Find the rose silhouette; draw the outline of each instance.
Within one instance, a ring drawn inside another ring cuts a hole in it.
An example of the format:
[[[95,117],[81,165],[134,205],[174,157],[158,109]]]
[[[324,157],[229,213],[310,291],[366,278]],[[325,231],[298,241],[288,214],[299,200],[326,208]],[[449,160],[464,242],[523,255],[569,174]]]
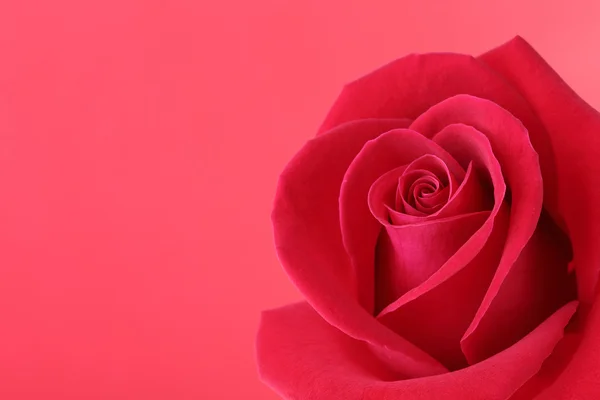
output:
[[[345,87],[316,136],[288,164],[280,178],[273,213],[276,248],[283,267],[307,301],[264,313],[257,341],[258,363],[262,379],[286,399],[519,399],[598,398],[600,362],[600,312],[595,304],[600,255],[600,115],[576,95],[524,40],[519,37],[477,58],[454,54],[411,55],[393,62]]]

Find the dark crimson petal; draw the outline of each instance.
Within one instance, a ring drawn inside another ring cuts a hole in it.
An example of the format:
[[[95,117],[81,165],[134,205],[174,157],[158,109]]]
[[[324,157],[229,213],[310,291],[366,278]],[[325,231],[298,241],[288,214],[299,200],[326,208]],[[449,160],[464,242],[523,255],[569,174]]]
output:
[[[340,193],[339,203],[340,221],[343,241],[358,280],[358,286],[360,302],[369,312],[373,313],[375,296],[374,289],[374,269],[375,249],[379,233],[382,228],[380,223],[371,215],[367,200],[370,187],[381,175],[394,168],[408,163],[426,154],[432,154],[442,159],[447,165],[450,172],[460,175],[462,169],[454,159],[444,150],[433,142],[417,132],[404,129],[400,129],[387,132],[367,143],[351,163],[344,177]]]
[[[394,374],[381,365],[365,347],[365,343],[351,338],[326,322],[306,303],[299,303],[263,313],[257,339],[257,358],[261,379],[282,396],[291,399],[316,400],[349,400],[353,399],[374,400],[435,400],[446,399],[479,400],[483,399],[498,400],[506,399],[538,371],[543,360],[563,335],[563,330],[576,308],[576,303],[569,303],[555,313],[522,340],[508,349],[482,362],[458,371],[416,379],[394,380]]]
[[[543,321],[556,310],[576,297],[575,275],[569,273],[567,267],[572,255],[569,240],[547,214],[543,213],[534,234],[525,247],[511,269],[490,307],[479,322],[477,329],[462,341],[462,347],[465,355],[470,363],[476,363],[512,345]]]
[[[505,242],[508,223],[508,206],[504,204],[505,186],[501,170],[487,138],[472,127],[461,125],[452,125],[445,128],[438,136],[443,142],[445,137],[452,136],[455,141],[461,144],[461,152],[457,153],[460,162],[468,159],[481,176],[492,182],[495,202],[491,212],[480,213],[482,218],[478,226],[456,226],[454,235],[462,235],[461,229],[474,228],[474,232],[465,232],[467,237],[462,244],[430,278],[406,293],[383,310],[378,317],[380,321],[436,357],[450,368],[458,368],[464,366],[466,362],[460,348],[460,340],[476,312],[497,267]],[[452,239],[448,232],[442,232],[437,241],[422,242],[419,255],[426,258],[438,253],[437,247],[439,242]],[[404,257],[414,256],[409,252],[402,252],[397,256]],[[434,225],[440,221],[431,221]]]
[[[590,305],[595,298],[595,290],[600,270],[600,247],[597,243],[600,232],[600,164],[598,156],[600,152],[600,114],[579,97],[536,52],[530,45],[521,38],[517,38],[479,58],[501,74],[513,84],[529,102],[545,127],[549,135],[537,139],[532,131],[532,138],[551,142],[553,153],[548,155],[556,164],[554,174],[544,174],[545,180],[554,182],[560,190],[557,195],[559,213],[564,220],[573,245],[574,263],[577,274],[579,300]]]
[[[385,355],[398,370],[407,375],[420,376],[445,372],[444,368],[432,358],[378,322],[358,303],[356,290],[357,281],[343,246],[339,224],[338,201],[341,183],[349,165],[366,142],[389,130],[407,124],[402,120],[367,120],[347,124],[309,141],[290,162],[280,177],[272,217],[277,251],[280,261],[293,282],[322,317],[349,336],[365,341],[385,350]],[[366,193],[363,199],[366,205]]]
[[[399,209],[403,210],[402,212],[407,215],[409,216],[416,217],[425,217],[429,214],[427,214],[409,203],[404,197],[400,197],[400,205]]]

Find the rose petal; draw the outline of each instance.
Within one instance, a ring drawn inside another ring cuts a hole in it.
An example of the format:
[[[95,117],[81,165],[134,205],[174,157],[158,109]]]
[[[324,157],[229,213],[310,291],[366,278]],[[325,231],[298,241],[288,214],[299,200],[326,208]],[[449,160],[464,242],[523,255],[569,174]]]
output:
[[[600,367],[598,361],[600,357],[600,344],[598,340],[598,332],[600,332],[600,302],[598,298],[591,309],[582,304],[576,316],[583,326],[572,329],[574,332],[564,338],[550,358],[544,364],[539,374],[534,377],[514,396],[514,400],[527,400],[531,399],[540,400],[569,399],[598,399],[600,394]]]
[[[574,262],[578,284],[578,298],[587,306],[594,304],[588,320],[581,335],[582,341],[562,374],[539,396],[540,400],[576,398],[587,399],[600,397],[600,343],[597,339],[597,334],[600,330],[600,307],[597,297],[597,285],[600,266],[600,248],[594,239],[600,236],[600,211],[598,207],[600,192],[598,181],[600,174],[600,165],[597,161],[597,156],[600,152],[600,115],[573,91],[526,41],[518,37],[506,44],[483,55],[481,59],[501,74],[517,88],[530,103],[548,131],[549,135],[537,137],[532,131],[531,136],[537,149],[537,142],[550,142],[554,151],[546,156],[540,152],[541,164],[550,160],[556,163],[555,171],[548,173],[544,172],[545,181],[551,182],[562,189],[556,195],[559,209],[569,233],[573,248]],[[547,368],[554,368],[553,364],[549,363]]]
[[[420,210],[405,200],[404,197],[401,197],[401,203],[400,201],[401,206],[400,208],[402,209],[404,214],[415,217],[426,217],[428,214],[423,211]]]
[[[501,166],[512,195],[510,227],[501,262],[489,288],[475,317],[464,337],[465,342],[469,342],[468,338],[477,328],[480,322],[494,301],[500,302],[505,298],[496,296],[502,285],[522,286],[522,281],[528,276],[527,267],[519,273],[510,273],[521,252],[535,231],[541,210],[543,198],[543,184],[537,154],[530,143],[527,131],[520,121],[499,106],[487,100],[465,95],[459,95],[444,101],[433,107],[413,122],[412,127],[427,136],[435,135],[434,140],[452,153],[459,162],[461,158],[468,160],[468,155],[460,156],[464,151],[462,145],[447,127],[459,122],[475,127],[486,135]],[[522,332],[523,327],[512,323],[507,329],[512,329],[516,332]],[[477,358],[470,350],[465,349],[470,356]],[[444,127],[444,134],[434,134]],[[474,347],[484,348],[483,344]],[[512,332],[506,336],[514,337]],[[499,304],[499,310],[504,306]]]
[[[508,223],[508,206],[503,204],[505,188],[502,172],[486,137],[471,127],[457,125],[453,125],[444,129],[440,134],[442,139],[450,134],[459,143],[464,154],[458,154],[462,159],[471,160],[481,176],[488,175],[493,184],[495,201],[494,207],[480,227],[429,279],[403,295],[380,313],[377,319],[436,357],[450,368],[458,368],[466,364],[460,348],[460,340],[478,308],[497,267],[504,245]],[[434,242],[431,249],[423,248],[422,252],[430,257],[438,252]],[[441,305],[445,308],[440,312]]]
[[[421,222],[480,211],[490,210],[494,202],[487,193],[483,190],[476,172],[472,169],[472,163],[469,163],[465,177],[454,194],[446,204],[446,205],[436,212],[423,217],[418,217],[399,212],[388,206],[389,202],[384,199],[389,197],[390,186],[395,184],[395,177],[402,172],[388,172],[375,182],[371,190],[374,194],[369,193],[369,202],[373,215],[381,221],[382,225],[388,223],[388,216],[394,225],[402,225]],[[371,199],[371,196],[380,198],[384,200]]]
[[[371,185],[384,173],[396,167],[406,164],[426,154],[434,154],[445,162],[452,173],[460,174],[462,168],[443,149],[419,133],[404,129],[399,129],[388,132],[367,143],[351,163],[343,179],[339,200],[340,222],[344,246],[354,268],[359,284],[358,288],[360,302],[371,314],[374,309],[374,261],[377,238],[382,227],[370,212],[367,200]]]
[[[567,265],[571,258],[571,250],[568,239],[547,214],[543,213],[535,232],[512,267],[491,304],[474,331],[461,342],[462,349],[469,362],[474,364],[508,347],[532,330],[556,310],[568,302],[576,298],[576,286],[573,274],[568,274]]]
[[[427,196],[421,195],[416,199],[417,207],[430,214],[437,211],[443,207],[447,201],[449,197],[449,187],[442,188],[444,189],[439,190],[432,196]]]
[[[432,358],[376,321],[357,301],[356,280],[342,243],[339,224],[338,209],[339,188],[350,163],[366,142],[395,127],[405,125],[406,121],[386,120],[353,122],[337,128],[328,134],[320,136],[307,143],[288,165],[280,177],[272,216],[277,250],[280,261],[291,279],[313,307],[330,323],[356,339],[363,340],[387,350],[386,355],[397,369],[408,375],[421,376],[444,372],[444,368]]]
[[[589,304],[595,299],[595,290],[600,270],[600,248],[595,241],[600,235],[600,164],[597,159],[600,152],[600,114],[579,97],[536,52],[523,38],[518,37],[508,43],[481,56],[481,60],[496,70],[518,89],[532,106],[549,134],[530,132],[535,144],[545,142],[550,143],[554,152],[547,154],[540,153],[541,162],[555,162],[555,171],[544,172],[545,181],[554,183],[560,190],[557,194],[559,213],[563,217],[573,245],[574,260],[577,276],[579,300]]]
[[[367,200],[371,214],[382,224],[389,224],[390,214],[391,210],[400,215],[407,215],[402,212],[395,211],[393,207],[403,209],[401,202],[402,196],[398,194],[399,178],[409,165],[403,165],[387,172],[380,176],[371,186],[367,196]]]
[[[305,301],[273,310],[263,311],[256,342],[258,368],[261,379],[286,399],[316,399],[342,400],[359,399],[366,386],[374,382],[403,379],[385,367],[370,351],[364,342],[353,339],[327,323]]]
[[[507,84],[495,73],[484,64],[472,57],[466,55],[446,53],[442,54],[415,54],[396,60],[345,86],[328,114],[319,131],[321,134],[336,126],[349,121],[370,118],[396,118],[400,117],[414,119],[433,105],[455,95],[465,93],[490,99],[503,105],[512,104],[515,93],[506,93]]]
[[[474,128],[464,125],[457,124],[446,127],[439,135],[439,139],[452,135],[454,140],[461,144],[461,152],[456,154],[464,158],[463,162],[474,162],[481,175],[487,174],[492,183],[494,198],[494,206],[488,219],[484,224],[449,261],[449,262],[428,280],[405,295],[397,302],[396,307],[411,301],[432,289],[455,274],[474,258],[483,247],[492,231],[495,216],[499,213],[506,190],[501,169],[493,153],[488,139]]]
[[[547,389],[552,383],[556,381],[558,376],[563,372],[565,368],[572,359],[575,351],[580,344],[582,336],[580,332],[573,332],[573,320],[579,318],[581,307],[575,315],[574,315],[565,329],[564,337],[560,340],[550,355],[544,362],[539,372],[524,384],[514,395],[510,397],[510,400],[530,400],[534,399],[538,400],[538,396],[542,391]],[[551,399],[568,398],[570,397],[551,396]]]
[[[376,314],[406,292],[420,285],[434,273],[479,229],[489,216],[489,211],[470,213],[422,223],[399,226],[387,225],[380,235],[377,246],[375,261],[375,278]]]
[[[518,343],[506,350],[478,364],[455,372],[415,379],[399,380],[376,359],[370,353],[363,342],[352,339],[327,323],[307,303],[300,303],[263,313],[257,339],[257,357],[261,379],[285,398],[312,400],[349,400],[353,399],[376,400],[428,400],[449,399],[478,400],[482,399],[503,400],[507,398],[537,372],[544,359],[563,335],[563,330],[576,308],[576,303],[570,303],[559,310]]]
[[[454,176],[449,170],[442,160],[432,155],[425,155],[411,162],[404,173],[400,176],[396,198],[396,210],[400,211],[404,210],[408,215],[419,215],[423,213],[430,214],[435,212],[447,202],[450,192],[455,191],[456,180]],[[464,174],[462,170],[459,177],[462,181]]]

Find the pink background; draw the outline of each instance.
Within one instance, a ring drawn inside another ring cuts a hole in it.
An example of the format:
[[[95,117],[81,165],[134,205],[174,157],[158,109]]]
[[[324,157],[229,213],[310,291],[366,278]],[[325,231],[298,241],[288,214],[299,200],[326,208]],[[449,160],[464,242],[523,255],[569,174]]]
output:
[[[586,100],[600,108],[599,1],[381,1],[265,0],[243,1],[58,0],[54,1],[3,1],[0,12],[0,399],[277,399],[257,378],[253,345],[260,310],[300,299],[279,266],[274,253],[269,216],[277,176],[286,162],[313,133],[344,83],[408,52],[451,51],[477,54],[518,34],[527,38]]]

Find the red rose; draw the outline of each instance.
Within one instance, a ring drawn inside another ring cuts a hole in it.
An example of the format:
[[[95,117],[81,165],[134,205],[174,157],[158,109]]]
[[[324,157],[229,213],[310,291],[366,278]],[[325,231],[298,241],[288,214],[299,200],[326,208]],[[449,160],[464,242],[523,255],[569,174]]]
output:
[[[262,379],[287,399],[468,399],[600,399],[600,306],[595,303],[600,257],[600,115],[574,93],[523,39],[518,38],[477,58],[454,54],[411,55],[396,61],[346,86],[321,127],[319,135],[305,145],[281,174],[273,214],[276,246],[282,265],[308,301],[264,313],[257,340],[258,362]]]

